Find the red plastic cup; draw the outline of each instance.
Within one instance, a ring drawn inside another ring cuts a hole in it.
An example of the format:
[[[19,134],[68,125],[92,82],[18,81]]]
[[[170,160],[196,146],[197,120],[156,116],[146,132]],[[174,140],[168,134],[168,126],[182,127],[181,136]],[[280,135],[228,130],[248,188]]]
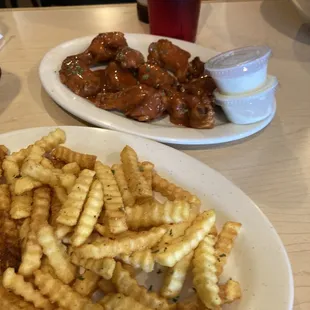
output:
[[[194,42],[196,38],[199,17],[201,0],[148,0],[149,17],[151,34],[170,37],[188,41]]]

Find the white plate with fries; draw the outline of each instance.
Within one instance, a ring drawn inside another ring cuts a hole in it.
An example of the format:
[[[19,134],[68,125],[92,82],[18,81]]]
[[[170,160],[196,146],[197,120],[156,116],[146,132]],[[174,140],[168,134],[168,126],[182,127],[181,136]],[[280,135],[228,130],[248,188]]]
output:
[[[39,308],[49,309],[52,302],[64,309],[200,309],[250,310],[291,310],[293,306],[293,281],[290,263],[283,245],[273,226],[254,203],[240,190],[218,173],[207,166],[183,153],[159,143],[129,135],[101,129],[78,127],[62,127],[62,129],[50,128],[33,128],[0,135],[0,143],[6,146],[11,153],[2,161],[3,173],[10,186],[1,185],[0,190],[2,238],[8,240],[5,248],[0,243],[0,252],[18,253],[18,241],[20,237],[23,250],[21,260],[8,259],[7,265],[13,267],[5,270],[0,288],[0,306],[8,308],[13,304],[25,307],[25,300]],[[5,147],[0,147],[0,160],[6,152]],[[145,287],[138,286],[136,280]],[[19,232],[15,229],[18,222]]]
[[[95,35],[79,38],[65,42],[50,50],[44,57],[41,62],[39,70],[40,79],[43,86],[52,99],[64,109],[83,120],[98,127],[107,128],[136,135],[166,143],[175,144],[198,145],[218,144],[242,139],[252,135],[260,131],[268,125],[272,120],[276,112],[276,103],[274,103],[271,113],[267,118],[257,123],[246,125],[238,125],[228,122],[222,111],[218,108],[218,112],[216,118],[216,126],[212,129],[200,129],[188,128],[172,124],[167,117],[147,123],[140,122],[127,118],[119,113],[103,110],[96,107],[87,100],[74,94],[71,90],[61,83],[58,72],[64,59],[68,56],[82,52],[86,49]],[[147,57],[148,52],[148,46],[162,37],[145,34],[125,34],[129,46],[140,51]],[[210,58],[216,55],[217,51],[188,42],[175,39],[169,38],[170,41],[191,53],[192,57],[199,56],[202,61],[206,61]]]

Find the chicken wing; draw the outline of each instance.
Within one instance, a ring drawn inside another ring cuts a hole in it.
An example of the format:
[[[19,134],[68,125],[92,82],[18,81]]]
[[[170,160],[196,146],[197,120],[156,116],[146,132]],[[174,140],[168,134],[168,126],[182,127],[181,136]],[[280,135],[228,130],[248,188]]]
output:
[[[171,75],[167,70],[163,69],[157,65],[149,64],[150,63],[145,63],[139,67],[138,74],[138,79],[141,84],[144,84],[153,87],[158,88],[161,86],[170,86],[176,83],[177,82],[174,76]]]
[[[122,48],[117,52],[115,60],[119,62],[122,68],[129,69],[135,69],[137,68],[145,62],[143,54],[141,52],[126,46]]]
[[[200,59],[199,57],[195,57],[189,64],[187,75],[187,78],[190,80],[196,78],[198,78],[204,75],[204,64]]]
[[[100,90],[100,78],[92,71],[91,71],[86,63],[76,56],[68,56],[63,62],[59,74],[61,82],[67,86],[71,91],[78,95],[82,97],[95,96]]]
[[[175,74],[177,78],[180,82],[184,82],[186,80],[186,76],[189,64],[188,61],[190,57],[190,53],[178,47],[168,40],[164,39],[161,39],[158,41],[150,44],[149,49],[148,62],[159,65],[161,67],[171,71]]]
[[[117,53],[120,48],[127,46],[127,42],[125,38],[123,33],[119,32],[107,32],[105,33],[101,33],[95,37],[92,41],[90,45],[85,52],[91,54],[93,58],[95,63],[102,62],[110,60],[114,60]]]

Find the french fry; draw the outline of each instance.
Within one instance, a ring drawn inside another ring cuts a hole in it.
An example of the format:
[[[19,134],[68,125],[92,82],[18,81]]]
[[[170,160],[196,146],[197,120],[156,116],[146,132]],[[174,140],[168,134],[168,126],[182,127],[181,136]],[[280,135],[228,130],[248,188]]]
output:
[[[155,249],[158,249],[163,248],[167,245],[172,243],[174,241],[173,240],[177,239],[185,234],[186,229],[191,225],[191,222],[189,221],[185,221],[187,222],[183,222],[175,224],[165,225],[164,227],[166,228],[166,232],[163,237],[160,241],[156,246]]]
[[[135,199],[128,187],[127,181],[125,177],[122,165],[116,164],[114,164],[111,171],[113,172],[114,176],[121,194],[122,195],[123,203],[125,207],[130,207],[134,205],[135,203]]]
[[[215,243],[214,236],[208,235],[202,240],[197,248],[194,253],[193,264],[193,283],[199,297],[205,306],[206,307],[211,310],[216,309],[220,306],[222,302],[219,293],[219,288],[217,284],[218,280],[216,273],[216,259],[214,247]]]
[[[56,148],[51,152],[52,156],[53,156],[59,160],[63,161],[66,163],[74,163],[74,162],[78,164],[80,168],[85,169],[93,169],[96,161],[97,156],[86,154],[79,153],[72,150],[63,146],[59,146]]]
[[[29,217],[31,215],[33,196],[33,192],[31,191],[25,193],[21,195],[17,195],[13,194],[11,200],[12,198],[11,205],[10,214],[13,219],[20,219]]]
[[[91,295],[96,290],[98,281],[100,277],[100,276],[93,272],[88,270],[86,270],[83,274],[78,276],[73,285],[72,288],[81,295],[86,297],[87,296]]]
[[[130,190],[134,197],[139,200],[142,199],[142,200],[152,198],[152,190],[149,186],[147,182],[141,172],[138,165],[138,157],[135,151],[131,147],[127,146],[122,150],[121,154],[121,159],[123,166],[124,173]]]
[[[215,236],[213,237],[217,237],[218,233],[217,229],[215,224],[214,224],[211,229],[209,233],[209,234]]]
[[[33,303],[36,308],[48,309],[52,309],[52,305],[50,303],[47,299],[43,297],[39,291],[35,289],[31,283],[24,280],[23,276],[16,274],[13,268],[8,268],[4,273],[2,282],[4,287],[9,290],[13,291],[16,295],[21,296],[27,301]]]
[[[60,210],[62,206],[62,204],[60,200],[58,198],[55,192],[53,192],[50,210],[51,211],[50,213],[49,224],[55,228],[57,224],[56,220]]]
[[[43,157],[40,163],[41,163],[41,164],[44,168],[51,169],[55,169],[55,168],[51,160],[45,157]]]
[[[97,303],[101,304],[104,308],[106,310],[126,310],[130,309],[141,310],[151,310],[152,308],[147,307],[141,304],[134,299],[132,297],[117,293],[118,294],[111,294],[104,297]]]
[[[54,170],[50,169],[44,167],[40,164],[32,160],[27,160],[22,166],[21,171],[23,176],[28,176],[32,178],[37,181],[41,182],[41,183],[49,185],[52,187],[58,185],[59,181],[56,175],[53,171]]]
[[[17,195],[21,195],[32,190],[41,186],[42,186],[42,183],[28,176],[26,176],[16,179],[16,181],[14,185],[14,193]]]
[[[76,181],[76,176],[73,174],[62,174],[57,177],[59,177],[59,181],[61,186],[66,189],[67,194],[69,194],[71,191]]]
[[[109,237],[111,236],[115,237],[115,235],[111,233],[111,232],[108,227],[97,223],[96,225],[95,223],[95,230],[101,235],[105,237]]]
[[[175,264],[174,266],[168,269],[167,270],[164,278],[164,282],[162,287],[160,291],[160,295],[166,298],[174,298],[178,296],[179,296],[186,278],[187,272],[191,263],[194,252],[192,251]]]
[[[9,216],[8,212],[0,210],[0,229],[1,233],[0,238],[0,277],[7,267],[19,268],[18,267],[20,263],[21,255],[21,250],[20,245],[19,236],[16,224]]]
[[[35,279],[35,284],[39,289],[41,293],[49,298],[53,303],[57,303],[59,306],[69,310],[103,310],[102,306],[98,304],[93,304],[90,299],[82,296],[76,292],[69,286],[63,283],[59,280],[52,277],[50,274],[38,270],[34,273]]]
[[[111,170],[109,166],[104,165],[100,162],[98,160],[95,164],[96,175],[102,185],[103,191],[103,195],[105,210],[105,221],[108,225],[109,229],[112,233],[120,233],[128,229],[126,222],[122,197],[118,187],[117,183]]]
[[[51,275],[56,279],[58,278],[53,267],[51,266],[47,257],[45,256],[42,258],[40,270],[45,273],[49,273]]]
[[[1,285],[0,286],[0,309],[17,310],[22,310],[20,309],[27,310],[33,310],[37,309],[33,306],[33,304],[27,302],[22,298],[7,290]]]
[[[226,222],[223,227],[222,230],[219,235],[217,241],[215,245],[215,254],[217,258],[216,264],[217,272],[217,276],[220,276],[222,273],[228,257],[232,249],[234,242],[235,238],[237,237],[239,233],[241,228],[241,224],[236,222]]]
[[[116,263],[114,259],[109,257],[99,259],[95,259],[89,258],[88,259],[82,258],[78,256],[73,252],[71,255],[71,260],[75,265],[80,266],[97,274],[107,280],[111,279],[115,268]]]
[[[44,152],[49,152],[56,147],[66,141],[66,137],[65,133],[62,129],[58,128],[53,131],[51,131],[48,135],[43,137],[39,140],[34,143],[36,145],[41,147],[46,151]]]
[[[85,204],[84,209],[80,217],[71,239],[73,246],[77,247],[83,244],[91,234],[93,230],[102,209],[103,205],[103,192],[101,183],[97,180],[95,180],[92,185]]]
[[[182,240],[177,240],[163,248],[157,253],[155,255],[155,261],[161,265],[169,267],[173,267],[176,263],[193,250],[197,247],[199,243],[209,232],[211,228],[215,222],[215,212],[212,210],[201,213],[195,220],[194,220],[192,224],[185,232],[184,237],[180,237]]]
[[[76,267],[71,263],[68,254],[63,252],[55,235],[53,231],[52,227],[46,224],[39,229],[38,234],[38,243],[42,246],[44,254],[48,257],[49,263],[53,268],[58,278],[62,280],[66,284],[70,283],[75,277]]]
[[[63,166],[62,169],[63,173],[66,174],[75,174],[73,175],[78,176],[80,172],[80,166],[75,162],[71,163],[69,163]]]
[[[152,182],[153,174],[154,164],[153,164],[150,162],[145,161],[141,163],[140,162],[139,167],[140,171],[142,171],[142,173],[150,188],[152,188]]]
[[[19,238],[21,242],[22,248],[23,252],[26,246],[27,240],[27,239],[30,229],[30,218],[28,218],[24,220],[19,230]]]
[[[194,207],[191,206],[188,202],[184,201],[167,201],[163,204],[159,203],[159,202],[155,200],[141,205],[136,205],[132,207],[126,209],[126,217],[129,228],[134,230],[142,228],[146,228],[155,226],[159,226],[163,224],[179,223],[184,221],[193,220],[193,213],[195,217],[195,212],[193,212]]]
[[[11,202],[11,196],[10,192],[9,185],[5,184],[0,184],[0,210],[8,211],[10,210]]]
[[[74,226],[77,222],[81,212],[94,176],[95,172],[90,170],[84,169],[80,174],[67,199],[64,203],[61,209],[57,218],[57,223],[62,224],[69,226]]]
[[[92,244],[87,244],[80,247],[75,250],[81,256],[87,258],[93,258],[98,259],[104,257],[113,257],[122,254],[129,254],[136,251],[141,251],[147,248],[153,247],[160,239],[166,231],[163,227],[155,227],[148,231],[144,231],[133,233],[128,236],[121,237],[116,240],[112,240],[104,237]]]
[[[62,186],[58,185],[54,186],[53,185],[54,192],[58,199],[62,204],[64,204],[68,198],[67,192]]]
[[[101,278],[98,283],[98,287],[105,295],[108,294],[112,293],[116,293],[116,288],[114,284],[113,284],[111,280],[106,280],[108,279]]]
[[[177,200],[184,200],[192,204],[194,204],[200,206],[201,203],[198,197],[185,190],[181,188],[161,177],[154,171],[153,174],[152,184],[153,190],[157,191],[158,192],[163,196],[167,198],[172,201]]]
[[[241,290],[241,288],[239,282],[229,279],[225,284],[221,285],[219,285],[219,294],[223,304],[230,303],[234,302],[235,300],[240,299],[242,295]]]
[[[51,197],[51,192],[49,188],[45,187],[41,187],[34,191],[33,202],[33,207],[30,224],[30,228],[25,246],[23,250],[22,257],[22,262],[19,268],[19,273],[25,276],[30,276],[36,269],[40,268],[41,262],[41,258],[43,254],[42,249],[38,242],[37,237],[38,230],[42,224],[48,220],[49,212]]]
[[[57,224],[56,226],[55,235],[58,240],[63,240],[67,235],[73,231],[73,227],[61,224]],[[71,243],[71,238],[70,241]]]
[[[4,159],[8,154],[8,150],[6,146],[4,145],[0,145],[0,177],[1,177],[3,172],[2,168],[2,164]]]
[[[119,293],[126,295],[124,296],[129,296],[133,298],[138,302],[147,307],[154,309],[169,309],[169,306],[166,300],[160,297],[154,292],[148,292],[146,288],[138,285],[137,281],[131,277],[128,271],[123,268],[119,262],[116,265],[115,271],[112,278],[112,281],[115,285]]]
[[[149,273],[153,271],[155,262],[151,250],[147,249],[146,250],[135,252],[131,254],[123,254],[119,255],[119,258],[124,262],[134,267],[134,268],[141,269],[147,273]]]

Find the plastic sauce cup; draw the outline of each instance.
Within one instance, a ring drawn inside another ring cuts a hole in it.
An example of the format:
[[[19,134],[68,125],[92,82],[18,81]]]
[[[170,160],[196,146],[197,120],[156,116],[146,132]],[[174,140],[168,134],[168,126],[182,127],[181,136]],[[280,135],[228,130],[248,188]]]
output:
[[[268,76],[266,81],[264,85],[259,89],[246,94],[236,95],[223,95],[217,90],[214,91],[215,103],[220,106],[221,106],[228,119],[233,123],[238,124],[248,124],[257,122],[262,120],[269,116],[272,111],[273,106],[275,99],[275,93],[278,83],[277,78],[273,76]]]
[[[220,54],[207,61],[205,68],[208,74],[212,76],[216,83],[220,92],[224,94],[239,94],[252,91],[262,86],[266,82],[268,62],[271,54],[271,49],[266,46],[251,46],[228,51]]]

